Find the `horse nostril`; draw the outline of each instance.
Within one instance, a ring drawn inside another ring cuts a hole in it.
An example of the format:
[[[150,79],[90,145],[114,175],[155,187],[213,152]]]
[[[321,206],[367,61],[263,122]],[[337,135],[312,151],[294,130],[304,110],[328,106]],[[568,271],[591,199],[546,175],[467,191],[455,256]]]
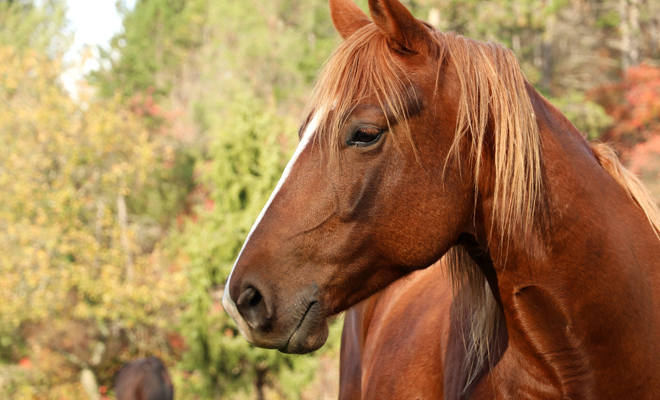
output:
[[[254,329],[263,329],[269,321],[270,315],[266,302],[261,292],[252,286],[248,286],[240,295],[236,304],[237,309],[245,321]]]
[[[255,307],[261,302],[262,298],[262,296],[260,292],[255,289],[253,294],[249,301],[250,307]]]

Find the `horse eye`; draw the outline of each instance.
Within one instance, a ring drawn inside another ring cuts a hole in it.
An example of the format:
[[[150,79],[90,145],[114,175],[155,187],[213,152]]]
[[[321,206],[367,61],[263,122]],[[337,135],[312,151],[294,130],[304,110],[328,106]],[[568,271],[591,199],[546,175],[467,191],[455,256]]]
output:
[[[374,142],[380,138],[382,132],[380,129],[372,128],[359,128],[354,132],[353,137],[350,143],[357,146],[362,146],[367,145]]]

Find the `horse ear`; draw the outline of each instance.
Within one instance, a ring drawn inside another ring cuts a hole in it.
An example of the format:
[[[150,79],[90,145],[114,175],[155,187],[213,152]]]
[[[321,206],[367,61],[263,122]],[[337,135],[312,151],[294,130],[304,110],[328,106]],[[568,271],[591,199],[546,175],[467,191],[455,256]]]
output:
[[[427,51],[432,43],[432,39],[426,27],[418,20],[414,17],[406,7],[397,0],[369,0],[369,5],[371,16],[381,32],[386,36],[391,47],[398,52],[405,54],[411,54]]]
[[[359,29],[371,22],[363,11],[351,0],[329,0],[331,16],[334,26],[344,40],[346,39]]]

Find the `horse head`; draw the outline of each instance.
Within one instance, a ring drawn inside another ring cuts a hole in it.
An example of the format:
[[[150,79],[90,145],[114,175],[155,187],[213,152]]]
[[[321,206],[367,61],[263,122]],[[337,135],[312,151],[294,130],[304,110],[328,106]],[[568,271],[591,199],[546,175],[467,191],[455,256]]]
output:
[[[339,313],[413,271],[428,267],[443,256],[471,225],[475,206],[477,179],[472,172],[490,150],[480,145],[493,123],[490,92],[497,83],[470,78],[470,70],[499,68],[486,61],[465,64],[467,72],[455,67],[471,46],[469,39],[442,34],[416,18],[397,0],[369,0],[372,21],[350,0],[330,0],[333,23],[344,40],[327,62],[308,107],[308,116],[300,131],[300,142],[275,189],[248,236],[228,280],[222,304],[236,322],[245,338],[254,345],[294,353],[305,353],[321,347],[328,336],[327,317]],[[492,59],[514,59],[511,53],[494,46]],[[524,92],[523,76],[514,75],[513,82]],[[478,86],[467,94],[464,86]],[[478,129],[480,136],[466,134]],[[534,162],[520,161],[534,168]],[[511,185],[512,178],[500,185]],[[515,113],[510,108],[499,112]]]

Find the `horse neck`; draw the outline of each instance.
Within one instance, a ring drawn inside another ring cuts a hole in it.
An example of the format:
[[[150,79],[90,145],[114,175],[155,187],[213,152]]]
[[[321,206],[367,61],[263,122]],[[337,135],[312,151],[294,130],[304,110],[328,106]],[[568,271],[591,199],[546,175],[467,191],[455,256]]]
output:
[[[559,384],[565,392],[580,397],[587,391],[594,390],[607,397],[616,393],[603,391],[609,382],[626,381],[625,387],[636,387],[642,399],[644,390],[658,389],[658,383],[653,381],[652,375],[660,360],[659,322],[658,307],[660,246],[646,216],[618,183],[601,167],[588,144],[564,116],[530,87],[542,139],[543,175],[544,191],[533,228],[523,235],[505,241],[498,237],[496,228],[490,230],[488,246],[497,280],[495,290],[503,311],[509,335],[509,348],[516,350],[527,363],[533,358],[547,373],[547,378]],[[483,216],[492,215],[487,205],[493,202],[486,198],[480,200]],[[481,237],[486,236],[488,222],[485,216],[481,229]]]

